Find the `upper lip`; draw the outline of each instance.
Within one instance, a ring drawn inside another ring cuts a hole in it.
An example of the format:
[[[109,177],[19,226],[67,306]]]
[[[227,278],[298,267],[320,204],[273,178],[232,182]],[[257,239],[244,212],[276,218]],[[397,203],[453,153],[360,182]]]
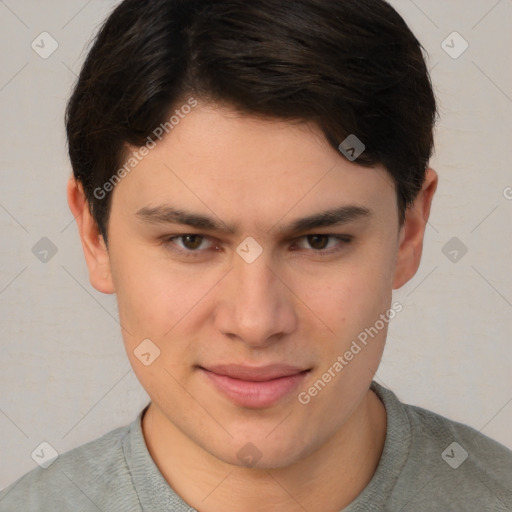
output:
[[[303,368],[286,364],[274,364],[265,366],[255,367],[227,364],[202,367],[202,368],[213,373],[240,380],[260,382],[295,375],[310,370]]]

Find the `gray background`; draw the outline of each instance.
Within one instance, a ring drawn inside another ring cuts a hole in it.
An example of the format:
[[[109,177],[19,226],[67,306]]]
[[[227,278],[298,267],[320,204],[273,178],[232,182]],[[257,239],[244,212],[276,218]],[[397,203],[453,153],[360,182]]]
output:
[[[2,65],[0,71],[1,146],[0,159],[0,331],[0,490],[36,465],[30,454],[45,440],[61,453],[131,421],[149,399],[133,375],[124,351],[114,298],[95,291],[90,285],[75,224],[66,202],[65,188],[70,169],[66,154],[63,115],[65,104],[93,33],[116,2],[103,0],[0,0],[0,42],[2,46]],[[421,267],[415,279],[394,295],[405,307],[391,325],[386,352],[375,380],[394,390],[403,401],[419,405],[470,425],[512,448],[512,271],[512,171],[512,68],[509,55],[512,47],[512,0],[393,0],[394,4],[429,52],[429,63],[442,114],[436,136],[437,151],[431,165],[440,173],[440,185],[426,236],[426,247]],[[52,49],[49,36],[38,36],[46,30],[59,45],[56,51],[45,59],[30,47],[34,40],[40,53]],[[457,30],[470,46],[460,57],[462,40],[448,36]],[[49,243],[40,239],[49,238],[58,252],[40,253]]]

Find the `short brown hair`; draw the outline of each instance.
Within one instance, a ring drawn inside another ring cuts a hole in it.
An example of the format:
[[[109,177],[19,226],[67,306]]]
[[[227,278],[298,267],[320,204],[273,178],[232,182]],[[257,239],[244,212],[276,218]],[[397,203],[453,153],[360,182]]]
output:
[[[126,144],[142,146],[155,128],[165,122],[170,112],[188,95],[229,105],[246,114],[282,119],[315,122],[335,149],[348,136],[354,133],[367,147],[356,163],[363,166],[384,165],[396,184],[400,219],[421,188],[433,147],[433,131],[437,114],[435,97],[420,43],[397,12],[384,0],[194,0],[125,0],[117,6],[101,28],[87,57],[67,107],[66,119],[69,153],[75,178],[83,184],[90,209],[106,242],[111,193],[100,199],[94,194],[124,163]]]

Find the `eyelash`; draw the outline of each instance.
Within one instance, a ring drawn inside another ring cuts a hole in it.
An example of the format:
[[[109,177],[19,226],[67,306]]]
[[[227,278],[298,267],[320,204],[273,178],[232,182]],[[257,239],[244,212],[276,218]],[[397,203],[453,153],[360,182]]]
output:
[[[208,250],[200,250],[198,249],[194,250],[178,248],[170,248],[171,245],[175,246],[174,240],[178,239],[182,239],[188,236],[193,236],[206,240],[210,239],[207,236],[193,233],[185,233],[187,234],[175,235],[163,238],[162,241],[163,245],[178,253],[183,254],[187,257],[193,258],[198,257]],[[314,234],[300,236],[297,240],[301,240],[316,236],[339,240],[340,244],[328,250],[324,249],[311,249],[312,252],[320,255],[325,256],[339,252],[348,244],[353,240],[353,236],[344,235]],[[301,250],[309,250],[307,249],[298,249]]]

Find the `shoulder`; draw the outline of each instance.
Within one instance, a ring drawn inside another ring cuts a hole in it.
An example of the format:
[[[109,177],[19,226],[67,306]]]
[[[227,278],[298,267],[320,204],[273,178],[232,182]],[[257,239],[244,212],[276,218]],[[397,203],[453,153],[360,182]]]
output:
[[[111,431],[99,438],[62,454],[46,469],[38,467],[27,473],[0,493],[0,512],[10,512],[18,509],[25,512],[68,511],[74,510],[93,511],[102,510],[117,511],[121,503],[124,510],[140,510],[131,479],[130,473],[124,453],[123,444],[129,435],[131,424]]]
[[[410,420],[412,429],[421,445],[425,448],[432,447],[439,456],[438,449],[442,448],[441,459],[448,462],[449,467],[460,467],[467,462],[469,466],[474,466],[474,470],[478,470],[495,477],[498,483],[501,479],[508,488],[512,489],[512,451],[503,445],[483,434],[470,426],[454,421],[436,413],[417,406],[403,405]]]
[[[445,506],[466,503],[468,507],[482,507],[483,511],[492,504],[494,510],[512,510],[512,451],[473,428],[417,406],[403,405],[411,427],[411,441],[407,464],[404,470],[416,480],[424,489],[417,494],[427,496]]]
[[[367,500],[378,501],[386,510],[419,511],[466,511],[470,510],[504,512],[512,510],[512,451],[506,447],[468,426],[423,408],[402,403],[392,391],[373,382],[371,387],[384,404],[387,412],[387,428],[385,445],[378,468],[369,487]]]

